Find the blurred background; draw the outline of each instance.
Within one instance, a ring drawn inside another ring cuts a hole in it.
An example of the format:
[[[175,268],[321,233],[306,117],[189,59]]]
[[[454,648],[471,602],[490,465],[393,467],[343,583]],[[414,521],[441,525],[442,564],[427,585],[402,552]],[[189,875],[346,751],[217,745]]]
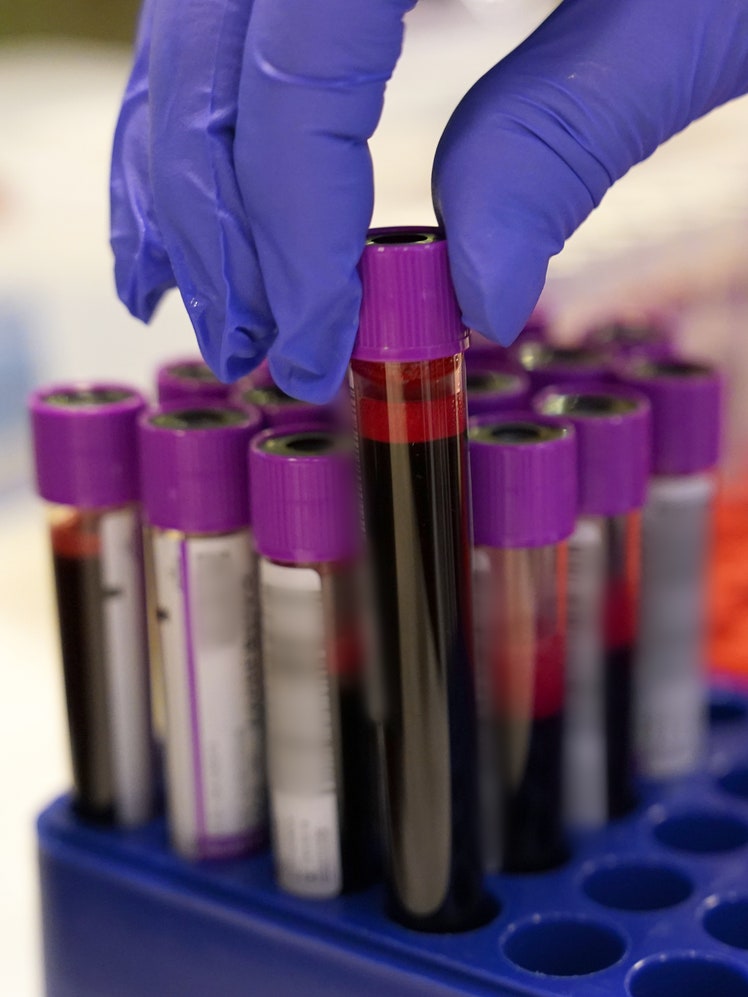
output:
[[[111,376],[148,387],[152,370],[159,359],[196,350],[179,298],[173,293],[148,328],[132,320],[115,298],[108,238],[108,158],[119,101],[127,76],[137,5],[131,0],[24,0],[0,10],[0,572],[0,778],[5,791],[0,836],[0,991],[18,997],[41,994],[33,816],[67,784],[68,767],[46,535],[42,512],[31,489],[25,399],[32,385],[53,379]],[[560,340],[571,340],[594,320],[654,309],[675,315],[682,346],[692,354],[717,360],[727,372],[730,390],[715,572],[715,621],[711,660],[722,671],[741,672],[748,642],[746,529],[748,432],[748,264],[748,104],[744,99],[719,110],[671,141],[618,185],[553,263],[542,303]],[[384,118],[372,144],[376,182],[376,223],[430,222],[429,174],[435,144],[453,108],[472,83],[543,20],[555,4],[550,0],[423,0],[409,17],[404,57],[388,90]]]

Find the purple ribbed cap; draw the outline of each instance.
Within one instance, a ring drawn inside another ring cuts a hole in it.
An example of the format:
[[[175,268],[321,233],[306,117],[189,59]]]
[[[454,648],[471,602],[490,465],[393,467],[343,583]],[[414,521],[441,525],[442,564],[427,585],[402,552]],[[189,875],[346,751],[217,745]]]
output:
[[[468,400],[468,409],[470,416],[486,413],[521,409],[527,405],[530,395],[530,380],[520,366],[510,359],[499,359],[492,357],[485,357],[480,361],[469,365],[466,377]]]
[[[241,408],[260,409],[267,427],[278,427],[306,423],[322,426],[331,426],[338,421],[339,412],[335,403],[327,405],[318,405],[297,400],[281,391],[272,381],[268,374],[268,379],[264,384],[258,379],[256,383],[250,384],[244,381],[236,386],[230,397],[233,404]]]
[[[354,459],[349,438],[333,431],[313,426],[297,427],[292,430],[280,428],[267,430],[255,438],[250,449],[250,473],[252,481],[252,515],[257,550],[267,558],[298,564],[328,562],[350,559],[358,553],[360,541]]]
[[[375,229],[371,231],[359,265],[362,288],[362,298],[359,329],[353,352],[353,359],[380,362],[404,362],[435,359],[463,352],[468,346],[468,334],[462,322],[450,275],[446,243],[440,229],[427,227],[404,227],[388,229]]]
[[[702,472],[712,468],[718,463],[722,422],[722,378],[710,364],[681,360],[634,361],[619,369],[620,380],[647,395],[652,408],[652,473],[659,475],[682,475]]]
[[[262,426],[262,416],[256,409],[254,413],[227,406],[188,404],[176,402],[154,408],[141,415],[139,427],[143,503],[147,520],[154,526],[191,533],[210,533],[229,532],[249,527],[249,517],[247,452],[250,440]]]
[[[554,346],[536,341],[525,344],[519,342],[513,350],[514,356],[522,366],[530,378],[533,391],[538,391],[549,385],[569,382],[588,381],[598,382],[612,379],[609,359],[603,352],[575,346]]]
[[[675,352],[673,324],[662,317],[627,321],[621,320],[602,323],[588,330],[581,341],[583,345],[594,350],[602,351],[612,357],[621,359],[634,358],[657,360],[672,358]]]
[[[37,489],[42,498],[50,502],[92,509],[122,504],[139,499],[137,420],[146,403],[142,395],[132,387],[116,383],[74,383],[44,387],[33,393],[29,402],[34,446]]]
[[[574,427],[529,412],[519,411],[481,416],[471,421],[469,434],[475,545],[501,548],[533,547],[558,543],[573,533],[577,512],[577,479]]]
[[[542,415],[572,423],[576,431],[579,505],[579,514],[597,516],[616,516],[640,508],[644,504],[650,469],[651,437],[651,411],[647,397],[631,389],[607,383],[595,384],[582,382],[548,387],[534,398],[533,407]]]
[[[198,357],[193,356],[170,361],[160,366],[157,372],[157,396],[159,404],[175,402],[219,404],[228,400],[232,386],[218,380],[204,361]]]

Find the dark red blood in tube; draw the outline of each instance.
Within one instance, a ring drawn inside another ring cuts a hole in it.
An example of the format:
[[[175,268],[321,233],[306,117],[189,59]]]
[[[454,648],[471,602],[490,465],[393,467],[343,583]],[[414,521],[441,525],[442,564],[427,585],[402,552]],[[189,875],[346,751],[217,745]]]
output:
[[[383,768],[390,914],[400,922],[425,931],[462,931],[485,921],[487,914],[481,883],[470,594],[470,533],[465,401],[462,374],[462,356],[412,363],[352,362],[357,412],[362,490],[373,569],[381,671]]]

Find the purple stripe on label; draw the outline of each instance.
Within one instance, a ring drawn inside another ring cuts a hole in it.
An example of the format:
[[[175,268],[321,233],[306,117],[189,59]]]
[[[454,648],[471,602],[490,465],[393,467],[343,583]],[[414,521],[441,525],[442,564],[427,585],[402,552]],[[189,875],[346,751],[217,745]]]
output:
[[[197,857],[204,860],[235,857],[255,852],[265,847],[267,843],[267,835],[264,828],[259,828],[236,834],[225,835],[199,836],[197,846]]]
[[[182,540],[180,544],[180,563],[181,583],[184,602],[184,616],[190,707],[190,721],[197,832],[199,841],[207,839],[206,819],[204,801],[197,695],[197,680],[193,638],[189,578],[188,541]]]

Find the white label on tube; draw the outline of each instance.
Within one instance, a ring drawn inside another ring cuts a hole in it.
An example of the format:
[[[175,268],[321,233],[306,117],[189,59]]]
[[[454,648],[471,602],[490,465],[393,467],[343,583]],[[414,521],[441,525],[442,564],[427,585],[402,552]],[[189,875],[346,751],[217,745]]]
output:
[[[286,890],[304,896],[324,897],[337,895],[342,887],[342,876],[329,675],[325,647],[325,629],[321,576],[313,569],[282,566],[263,560],[260,567],[270,795],[275,859],[279,882]]]
[[[238,853],[259,838],[265,820],[261,685],[257,614],[256,560],[248,532],[189,538],[170,532],[153,530],[156,583],[167,718],[166,758],[167,766],[167,790],[172,837],[179,851],[203,858]]]
[[[602,522],[595,518],[581,517],[568,543],[568,602],[564,752],[564,804],[567,823],[572,827],[587,828],[602,826],[606,822],[608,807],[606,769],[603,599],[606,577],[606,557]]]
[[[668,778],[689,773],[698,765],[704,746],[706,714],[706,687],[703,665],[706,612],[706,580],[710,523],[710,505],[714,489],[713,476],[706,474],[675,478],[653,478],[642,518],[642,567],[639,645],[636,672],[636,736],[640,771],[650,778]]]
[[[115,791],[115,811],[117,822],[125,826],[132,826],[145,822],[151,815],[154,798],[154,779],[149,700],[149,683],[141,540],[138,512],[133,506],[102,514],[99,523],[101,550],[100,556],[106,676],[110,715],[111,753]]]

